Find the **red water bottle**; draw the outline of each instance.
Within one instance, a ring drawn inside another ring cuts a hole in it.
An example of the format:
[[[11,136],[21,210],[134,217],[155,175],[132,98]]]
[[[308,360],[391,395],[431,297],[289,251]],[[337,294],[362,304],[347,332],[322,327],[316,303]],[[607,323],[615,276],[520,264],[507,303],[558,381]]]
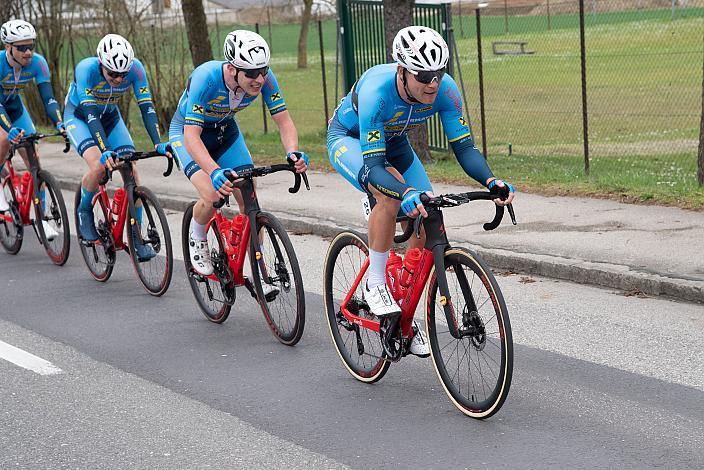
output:
[[[112,203],[112,207],[111,209],[115,217],[119,217],[122,207],[124,203],[126,193],[124,188],[118,188],[115,192],[113,196]]]
[[[393,251],[395,250],[391,250],[386,264],[387,285],[392,294],[396,299],[396,291],[398,287],[398,275],[402,265],[402,258]]]
[[[414,248],[408,251],[405,256],[403,262],[403,267],[399,274],[399,281],[402,287],[408,288],[422,256],[420,249]]]
[[[241,240],[244,227],[246,220],[246,216],[242,214],[238,214],[232,221],[231,229],[232,227],[231,236],[231,243],[234,249],[237,250],[239,246]]]
[[[22,175],[20,189],[21,197],[19,198],[23,199],[28,195],[29,191],[30,182],[32,177],[30,172],[28,171],[27,171]]]

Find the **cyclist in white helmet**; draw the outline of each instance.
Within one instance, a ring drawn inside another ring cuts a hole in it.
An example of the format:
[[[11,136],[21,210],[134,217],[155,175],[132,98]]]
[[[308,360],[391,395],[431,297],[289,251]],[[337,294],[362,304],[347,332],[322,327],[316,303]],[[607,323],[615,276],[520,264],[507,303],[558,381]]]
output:
[[[514,187],[494,177],[485,159],[475,146],[463,115],[461,94],[452,77],[445,73],[449,58],[449,50],[442,36],[430,28],[422,26],[410,26],[399,31],[394,39],[392,55],[396,63],[379,65],[369,68],[357,81],[348,95],[341,101],[329,123],[327,143],[330,161],[337,171],[359,190],[372,196],[377,201],[369,218],[368,236],[370,265],[365,290],[365,298],[372,312],[380,317],[400,314],[400,309],[386,286],[385,269],[395,230],[395,220],[400,208],[409,217],[428,216],[420,200],[421,193],[432,193],[432,187],[422,164],[410,145],[407,136],[408,130],[425,125],[428,118],[438,113],[453,151],[462,168],[469,176],[490,189],[509,188],[508,200],[495,199],[496,204],[505,205],[514,199]],[[418,326],[409,351],[424,358],[429,355],[427,340]],[[411,246],[422,248],[425,242],[423,233],[421,240],[411,239]]]
[[[11,143],[16,143],[22,136],[36,133],[33,123],[20,95],[21,91],[33,81],[36,83],[47,114],[58,130],[65,132],[58,103],[54,96],[50,80],[50,72],[46,60],[40,55],[33,52],[35,48],[36,32],[31,24],[22,20],[11,20],[0,26],[0,38],[4,44],[4,49],[0,54],[0,84],[2,91],[0,98],[0,171],[1,173]],[[47,221],[43,221],[44,231],[48,239],[52,240],[57,236],[57,232]],[[9,209],[4,191],[0,190],[0,213]],[[29,168],[25,149],[21,149],[20,153]],[[44,202],[44,188],[40,188],[40,199]]]
[[[91,203],[106,167],[113,170],[117,156],[135,151],[134,144],[116,104],[122,95],[132,88],[140,109],[145,127],[153,144],[164,154],[166,144],[161,144],[157,115],[153,104],[145,69],[141,62],[135,58],[132,46],[124,37],[116,34],[108,34],[100,40],[97,49],[97,56],[84,59],[77,64],[66,100],[65,112],[67,133],[75,149],[84,158],[89,168],[81,181],[81,201],[77,209],[80,235],[83,240],[96,241],[98,236],[94,223]],[[151,246],[137,243],[135,248],[140,262],[154,258],[155,253]],[[138,224],[141,220],[141,207],[137,206]],[[135,177],[140,180],[135,168]]]
[[[308,160],[306,154],[299,151],[297,131],[288,111],[274,73],[269,67],[270,51],[266,42],[259,34],[244,30],[237,30],[229,33],[225,39],[224,50],[225,61],[211,61],[198,66],[190,75],[187,87],[180,100],[169,129],[170,142],[185,174],[198,191],[200,197],[194,208],[189,240],[191,261],[194,268],[204,275],[210,275],[213,271],[206,235],[206,225],[214,213],[213,204],[223,196],[234,194],[242,214],[245,210],[239,190],[234,189],[223,173],[228,170],[233,173],[253,166],[252,158],[235,118],[235,114],[253,103],[257,96],[261,94],[273,120],[277,124],[284,151],[295,163],[296,171],[302,172],[306,171]],[[263,284],[265,295],[275,290],[274,286]]]

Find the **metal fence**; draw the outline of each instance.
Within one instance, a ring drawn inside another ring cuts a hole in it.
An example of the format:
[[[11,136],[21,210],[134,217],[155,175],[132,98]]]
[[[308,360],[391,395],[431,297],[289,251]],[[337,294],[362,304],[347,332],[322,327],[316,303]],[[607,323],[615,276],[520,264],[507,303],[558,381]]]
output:
[[[494,161],[502,158],[525,159],[525,171],[541,171],[550,163],[548,171],[561,172],[566,178],[582,176],[585,166],[583,110],[588,124],[589,158],[586,162],[592,174],[608,175],[615,180],[627,172],[631,178],[648,178],[658,186],[696,186],[696,159],[702,103],[702,73],[704,57],[704,2],[692,0],[688,2],[667,0],[584,0],[586,86],[587,108],[582,109],[579,0],[512,2],[514,9],[502,8],[509,3],[499,0],[480,11],[485,121],[480,123],[478,108],[480,101],[476,11],[477,4],[455,5],[454,30],[477,140],[482,141],[478,128],[484,126],[489,157]]]

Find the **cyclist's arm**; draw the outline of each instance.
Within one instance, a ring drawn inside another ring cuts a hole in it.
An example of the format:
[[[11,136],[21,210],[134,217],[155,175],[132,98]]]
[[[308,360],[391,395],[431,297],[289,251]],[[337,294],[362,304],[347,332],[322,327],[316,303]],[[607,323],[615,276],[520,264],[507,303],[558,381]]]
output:
[[[385,104],[387,100],[372,91],[371,93],[359,93],[358,100],[360,131],[360,142],[364,164],[364,169],[361,175],[361,184],[373,187],[382,193],[392,198],[401,200],[406,192],[412,188],[394,177],[386,168],[386,149],[384,127]]]
[[[8,115],[5,107],[1,104],[0,105],[0,127],[7,132],[11,131],[12,126],[12,122],[10,119],[9,115]]]
[[[160,142],[160,134],[157,115],[153,103],[151,93],[149,87],[145,69],[139,60],[135,59],[130,73],[135,74],[136,78],[133,84],[134,94],[139,106],[145,128],[154,146]]]
[[[47,114],[54,124],[55,126],[60,122],[62,122],[62,118],[58,102],[57,101],[54,96],[50,81],[50,73],[47,62],[42,56],[35,54],[32,62],[36,61],[36,73],[35,80],[39,93],[44,105]]]
[[[85,121],[100,151],[103,152],[110,149],[106,133],[100,120],[100,109],[92,95],[92,87],[90,82],[90,78],[92,74],[90,63],[87,59],[77,64],[75,72],[76,93],[79,104],[78,106],[83,112],[85,116]]]
[[[209,175],[220,166],[211,158],[211,157],[201,138],[201,134],[203,129],[200,125],[184,125],[184,144],[187,151],[198,166],[208,175]]]
[[[460,165],[468,176],[485,186],[495,178],[485,158],[475,146],[470,132],[462,113],[462,102],[460,93],[454,81],[450,76],[446,75],[443,80],[438,96],[439,104],[439,115],[452,149]]]
[[[287,110],[272,116],[272,118],[278,127],[282,144],[286,153],[298,151],[299,147],[297,130]]]

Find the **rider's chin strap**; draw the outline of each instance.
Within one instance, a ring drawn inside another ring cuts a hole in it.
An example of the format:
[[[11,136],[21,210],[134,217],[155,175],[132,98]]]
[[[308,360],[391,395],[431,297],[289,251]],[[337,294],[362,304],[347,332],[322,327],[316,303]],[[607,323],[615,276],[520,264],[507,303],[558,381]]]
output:
[[[409,100],[414,103],[419,103],[419,101],[413,96],[408,88],[406,74],[407,71],[404,67],[403,72],[402,77],[401,77],[404,88],[404,92],[405,92]]]

